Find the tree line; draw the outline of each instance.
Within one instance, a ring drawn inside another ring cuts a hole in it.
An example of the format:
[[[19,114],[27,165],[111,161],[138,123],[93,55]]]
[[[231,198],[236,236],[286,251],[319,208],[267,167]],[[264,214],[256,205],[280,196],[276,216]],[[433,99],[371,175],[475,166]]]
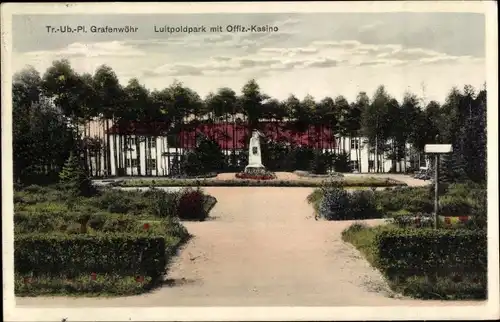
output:
[[[481,182],[486,179],[486,88],[478,90],[467,84],[463,89],[451,88],[443,105],[433,101],[427,103],[408,91],[400,102],[387,92],[384,86],[380,86],[370,99],[366,92],[360,92],[352,103],[340,95],[336,97],[326,97],[318,101],[308,94],[302,101],[292,94],[282,102],[264,93],[255,80],[247,81],[239,94],[227,87],[219,89],[203,98],[193,90],[177,81],[162,90],[150,91],[134,77],[123,87],[113,69],[103,64],[92,74],[78,74],[67,60],[55,61],[42,75],[31,66],[13,75],[13,125],[14,173],[16,181],[26,181],[50,177],[59,172],[71,151],[79,153],[85,161],[94,156],[98,164],[85,162],[86,166],[104,169],[110,176],[111,160],[122,169],[127,161],[117,150],[108,148],[111,142],[116,146],[137,145],[146,140],[146,154],[151,155],[152,140],[161,135],[169,136],[176,148],[180,131],[186,124],[221,123],[223,129],[239,122],[246,127],[248,137],[253,129],[260,129],[263,120],[274,122],[278,126],[284,125],[296,133],[304,133],[313,128],[326,127],[341,138],[337,148],[346,151],[346,138],[362,138],[361,145],[367,145],[372,154],[376,172],[381,171],[381,163],[388,157],[394,164],[407,159],[409,154],[408,143],[419,153],[423,153],[424,144],[440,142],[453,144],[454,153],[442,159],[447,178],[451,180],[467,179]],[[130,129],[131,122],[139,122],[150,127],[149,136],[133,135],[134,128]],[[89,123],[96,120],[102,129],[102,134],[91,137]],[[122,135],[110,135],[109,131],[112,126],[131,130]],[[98,169],[89,169],[91,173],[99,173]]]

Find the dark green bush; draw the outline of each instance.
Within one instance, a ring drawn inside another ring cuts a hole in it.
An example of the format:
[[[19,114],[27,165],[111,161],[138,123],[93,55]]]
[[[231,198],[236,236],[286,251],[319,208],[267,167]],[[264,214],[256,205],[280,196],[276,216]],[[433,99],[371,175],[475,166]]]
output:
[[[64,185],[67,189],[71,196],[81,196],[79,195],[90,196],[97,192],[94,186],[93,186],[90,178],[84,167],[82,160],[72,152],[64,165],[59,175],[60,179],[60,183]]]
[[[486,274],[487,266],[487,246],[486,233],[482,231],[475,231],[459,229],[455,230],[438,229],[398,229],[383,231],[376,236],[375,243],[378,261],[377,265],[390,277],[405,278],[411,276],[448,276],[452,274]]]
[[[349,206],[348,204],[349,217],[353,219],[363,219],[376,218],[381,216],[378,211],[376,205],[373,191],[366,190],[362,191],[354,191],[350,193],[349,198]]]
[[[106,216],[108,214],[104,213],[97,213],[91,218],[90,218],[88,222],[88,226],[94,230],[99,231],[103,230],[103,228],[105,225],[108,219]]]
[[[319,216],[328,220],[344,220],[349,219],[349,193],[341,188],[330,188],[325,192],[322,200],[319,206]]]
[[[333,161],[332,157],[328,154],[315,151],[313,155],[313,160],[312,158],[310,169],[311,173],[316,174],[326,174],[329,168],[330,169],[333,165]]]
[[[314,206],[315,210],[319,216],[328,220],[353,220],[360,219],[379,218],[381,215],[378,210],[375,201],[374,192],[369,190],[353,191],[350,193],[343,188],[339,182],[332,182],[317,190],[308,196],[308,202]]]
[[[138,235],[118,234],[95,234],[91,235],[83,234],[68,235],[54,234],[21,234],[15,236],[14,249],[15,269],[17,273],[22,274],[78,276],[92,273],[103,274],[111,272],[118,275],[139,275],[155,277],[162,275],[167,261],[165,237],[146,234]]]
[[[349,163],[349,155],[346,153],[341,153],[336,155],[333,162],[333,166],[336,172],[351,172],[352,169],[350,168]]]
[[[187,220],[196,220],[200,221],[205,220],[208,215],[208,213],[205,208],[205,200],[204,195],[202,191],[198,189],[193,189],[187,188],[180,192],[179,202],[178,204],[177,213],[180,219]]]
[[[470,216],[473,212],[472,207],[468,200],[464,199],[461,197],[447,196],[443,196],[439,201],[439,205],[440,209],[439,213],[443,216]]]
[[[294,165],[294,169],[299,170],[304,170],[306,171],[310,169],[311,161],[313,160],[314,156],[314,151],[312,148],[306,147],[298,147],[296,148],[291,150],[295,164]]]
[[[222,170],[224,166],[224,155],[217,141],[204,136],[199,136],[197,139],[197,145],[193,150],[188,152],[181,162],[181,173],[191,176],[214,172],[218,172]]]

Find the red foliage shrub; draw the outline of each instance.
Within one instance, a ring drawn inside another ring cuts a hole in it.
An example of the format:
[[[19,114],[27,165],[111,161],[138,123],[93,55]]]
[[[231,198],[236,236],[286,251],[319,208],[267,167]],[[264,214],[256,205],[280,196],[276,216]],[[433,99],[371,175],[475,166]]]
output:
[[[181,194],[179,200],[178,208],[178,212],[179,218],[189,220],[202,220],[206,217],[206,213],[204,207],[204,198],[203,193],[199,190],[193,190],[189,189]]]

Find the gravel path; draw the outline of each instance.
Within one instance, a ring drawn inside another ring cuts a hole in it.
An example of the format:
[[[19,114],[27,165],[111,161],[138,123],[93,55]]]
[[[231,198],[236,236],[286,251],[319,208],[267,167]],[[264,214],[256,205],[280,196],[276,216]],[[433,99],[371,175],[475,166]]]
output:
[[[17,304],[21,306],[70,307],[97,306],[101,307],[114,306],[122,307],[153,306],[338,306],[433,305],[456,305],[457,302],[420,301],[408,299],[394,298],[378,272],[372,269],[369,265],[351,245],[341,242],[341,232],[353,222],[333,222],[315,221],[312,215],[312,208],[306,203],[306,196],[313,190],[308,188],[283,188],[275,187],[257,188],[212,187],[204,189],[219,200],[212,212],[213,219],[205,222],[186,223],[188,230],[195,236],[184,248],[172,264],[166,285],[150,294],[117,298],[17,298]],[[462,305],[478,304],[481,302],[461,302]],[[378,224],[381,220],[369,220],[368,224]]]

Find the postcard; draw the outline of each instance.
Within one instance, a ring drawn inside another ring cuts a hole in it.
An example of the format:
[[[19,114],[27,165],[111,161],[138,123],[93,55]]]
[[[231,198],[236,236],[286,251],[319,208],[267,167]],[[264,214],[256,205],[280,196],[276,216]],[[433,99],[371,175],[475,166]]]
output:
[[[493,319],[499,317],[498,161],[497,18],[495,1],[434,1],[356,2],[126,3],[2,4],[2,200],[4,303],[6,321],[169,321],[342,320]]]

